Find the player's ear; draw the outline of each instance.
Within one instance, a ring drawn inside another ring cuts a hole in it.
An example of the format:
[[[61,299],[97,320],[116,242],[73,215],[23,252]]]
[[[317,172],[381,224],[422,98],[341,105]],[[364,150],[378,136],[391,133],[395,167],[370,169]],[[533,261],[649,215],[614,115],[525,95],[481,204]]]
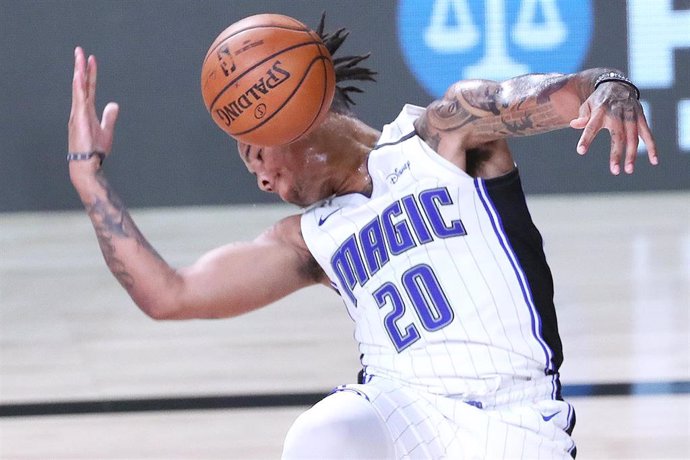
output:
[[[237,151],[240,155],[242,158],[246,160],[247,154],[249,149],[249,145],[245,144],[238,140],[236,142]]]
[[[250,172],[252,172],[249,165],[249,157],[251,149],[251,145],[244,143],[240,141],[237,141],[236,146],[237,146],[237,150],[242,161]]]

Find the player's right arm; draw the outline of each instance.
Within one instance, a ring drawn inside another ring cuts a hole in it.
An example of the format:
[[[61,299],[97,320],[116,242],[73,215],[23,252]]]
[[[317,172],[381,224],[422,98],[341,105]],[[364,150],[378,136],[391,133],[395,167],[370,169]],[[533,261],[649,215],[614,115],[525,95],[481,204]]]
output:
[[[657,165],[656,146],[635,90],[632,86],[619,80],[597,85],[601,78],[611,74],[620,75],[615,69],[593,68],[570,74],[527,74],[501,82],[485,80],[464,80],[451,85],[441,99],[432,102],[416,123],[417,132],[440,154],[452,160],[458,154],[504,138],[544,133],[569,126],[583,131],[577,146],[578,153],[585,154],[599,130],[608,130],[611,136],[610,165],[612,174],[618,174],[623,157],[625,171],[631,174],[637,156],[638,138],[642,138],[646,145],[650,162]]]
[[[151,317],[159,319],[212,318],[233,316],[268,304],[306,286],[322,281],[324,275],[307,249],[301,236],[299,215],[286,218],[251,242],[232,244],[211,251],[189,267],[177,270],[166,263],[142,235],[125,207],[106,179],[96,155],[89,159],[73,160],[69,163],[70,178],[86,209],[94,227],[103,256],[110,270],[140,308]],[[106,155],[110,152],[118,107],[113,103],[106,105],[101,122],[95,112],[96,62],[92,56],[86,59],[81,48],[76,48],[72,106],[69,123],[69,153],[101,152]]]

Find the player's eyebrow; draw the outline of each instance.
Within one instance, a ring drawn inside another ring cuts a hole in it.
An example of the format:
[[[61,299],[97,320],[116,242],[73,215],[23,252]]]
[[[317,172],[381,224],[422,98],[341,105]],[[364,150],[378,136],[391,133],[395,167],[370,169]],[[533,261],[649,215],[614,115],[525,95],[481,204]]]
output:
[[[247,163],[249,160],[249,154],[251,149],[251,145],[247,145],[245,150],[243,153],[244,158]]]

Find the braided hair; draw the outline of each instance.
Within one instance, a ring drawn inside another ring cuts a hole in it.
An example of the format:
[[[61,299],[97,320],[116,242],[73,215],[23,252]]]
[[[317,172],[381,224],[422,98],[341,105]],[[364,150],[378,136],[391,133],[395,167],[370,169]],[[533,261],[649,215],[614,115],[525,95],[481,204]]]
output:
[[[341,28],[332,33],[324,32],[325,12],[323,12],[320,19],[319,25],[315,31],[320,37],[333,58],[335,72],[336,86],[335,94],[331,106],[330,110],[336,113],[353,116],[352,107],[355,103],[350,96],[350,93],[364,93],[361,89],[353,85],[344,86],[337,84],[347,81],[357,80],[358,81],[376,81],[374,77],[377,73],[366,67],[357,65],[369,58],[370,53],[359,55],[344,56],[336,58],[334,56],[337,51],[348,36],[350,32],[345,28]]]

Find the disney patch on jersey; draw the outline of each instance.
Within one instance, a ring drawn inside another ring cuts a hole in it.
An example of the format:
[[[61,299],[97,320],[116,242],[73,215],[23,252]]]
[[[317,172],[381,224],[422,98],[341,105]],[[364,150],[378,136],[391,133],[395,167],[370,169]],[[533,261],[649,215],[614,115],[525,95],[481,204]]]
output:
[[[396,167],[392,172],[385,176],[385,181],[390,184],[393,185],[397,184],[399,180],[400,180],[404,173],[409,172],[411,165],[410,161],[405,161],[400,167]]]

